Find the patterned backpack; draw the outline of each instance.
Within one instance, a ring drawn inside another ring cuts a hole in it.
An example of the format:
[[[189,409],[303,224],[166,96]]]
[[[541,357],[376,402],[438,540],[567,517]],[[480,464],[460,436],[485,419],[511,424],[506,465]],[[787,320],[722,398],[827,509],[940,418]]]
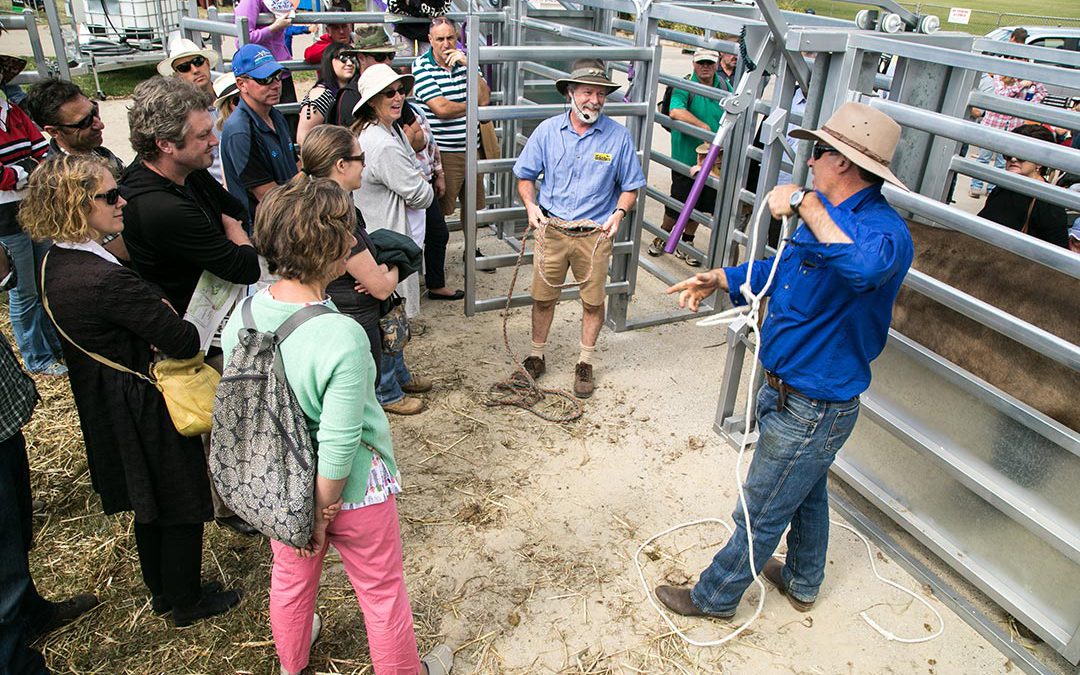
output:
[[[278,346],[298,327],[314,317],[335,311],[324,305],[312,305],[297,311],[274,332],[260,332],[255,327],[248,296],[240,306],[243,325],[239,339],[225,367],[216,393],[208,463],[213,482],[222,500],[238,515],[268,537],[295,547],[305,547],[310,541],[314,526],[314,491],[316,472],[316,449],[309,433],[305,415],[287,381]]]

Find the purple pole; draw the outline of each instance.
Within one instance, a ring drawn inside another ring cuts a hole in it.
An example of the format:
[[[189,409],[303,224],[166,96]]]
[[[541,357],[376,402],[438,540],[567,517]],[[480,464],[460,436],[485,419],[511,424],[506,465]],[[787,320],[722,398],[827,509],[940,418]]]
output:
[[[690,219],[691,213],[695,206],[704,187],[708,177],[722,149],[720,142],[714,142],[706,155],[701,169],[695,178],[692,188],[686,200],[683,208],[664,247],[664,251],[669,254],[675,251],[682,234]]]

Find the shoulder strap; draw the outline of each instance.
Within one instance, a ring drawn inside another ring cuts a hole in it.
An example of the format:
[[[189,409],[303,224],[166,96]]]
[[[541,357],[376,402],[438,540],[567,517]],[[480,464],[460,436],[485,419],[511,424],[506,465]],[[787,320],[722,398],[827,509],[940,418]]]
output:
[[[253,317],[251,306],[252,301],[254,296],[252,295],[243,300],[241,306],[242,330],[247,331],[256,331],[257,329]]]
[[[307,306],[293,313],[289,318],[284,321],[274,333],[275,338],[274,342],[277,347],[286,339],[301,325],[311,319],[323,314],[336,313],[333,309],[321,304]],[[284,383],[288,384],[280,349],[275,349],[273,368],[275,378]]]
[[[87,350],[74,341],[61,327],[57,322],[51,310],[45,288],[45,268],[50,251],[43,257],[40,270],[41,286],[41,296],[42,304],[53,325],[61,335],[70,343],[92,359],[106,366],[138,377],[156,386],[158,385],[154,380],[143,374],[116,363],[102,356]]]
[[[277,345],[281,343],[286,339],[302,324],[311,319],[323,314],[336,313],[332,308],[322,304],[307,306],[295,312],[279,326],[275,333]]]
[[[1024,223],[1021,232],[1028,235],[1029,229],[1030,221],[1036,201],[1036,198],[1032,198],[1028,208]]]

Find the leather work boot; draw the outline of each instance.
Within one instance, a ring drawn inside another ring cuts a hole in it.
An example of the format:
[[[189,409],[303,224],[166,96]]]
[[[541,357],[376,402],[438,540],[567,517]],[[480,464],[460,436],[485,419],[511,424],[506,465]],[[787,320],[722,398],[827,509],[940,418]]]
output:
[[[386,412],[399,415],[413,415],[418,414],[424,411],[426,406],[423,400],[413,397],[406,396],[397,402],[382,405],[383,410]]]
[[[692,600],[689,588],[666,585],[656,586],[655,594],[662,604],[673,612],[682,616],[695,617],[711,617],[723,619],[729,619],[733,617],[735,612],[723,615],[707,613],[696,606]]]
[[[408,394],[426,393],[433,388],[433,382],[428,378],[422,376],[414,375],[409,381],[401,386],[402,391]]]
[[[546,362],[544,357],[528,356],[522,363],[523,368],[528,372],[531,377],[535,380],[539,379],[541,375],[543,375],[546,370]]]
[[[808,612],[813,608],[814,602],[806,602],[798,600],[789,594],[783,581],[781,571],[784,565],[780,560],[770,557],[761,570],[761,576],[778,589],[779,592],[786,597],[791,605],[799,612]]]
[[[584,399],[591,397],[594,391],[593,372],[592,364],[578,362],[575,368],[575,376],[573,392],[576,397]]]

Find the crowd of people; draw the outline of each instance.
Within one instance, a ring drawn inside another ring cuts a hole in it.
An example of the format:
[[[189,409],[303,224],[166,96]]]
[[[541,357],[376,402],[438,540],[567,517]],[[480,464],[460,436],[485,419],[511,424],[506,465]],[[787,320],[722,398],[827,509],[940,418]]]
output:
[[[304,55],[319,66],[317,84],[303,96],[293,121],[274,106],[298,99],[285,60],[289,13],[263,28],[254,25],[267,0],[240,0],[236,15],[251,18],[251,43],[238,48],[228,74],[213,76],[221,56],[183,39],[174,41],[156,76],[136,86],[127,119],[135,159],[128,167],[104,145],[99,107],[70,82],[50,78],[32,85],[21,108],[0,97],[0,272],[23,367],[6,341],[0,339],[0,511],[5,521],[0,606],[0,665],[14,664],[30,673],[48,672],[31,640],[78,617],[98,602],[91,593],[52,603],[37,594],[26,558],[31,542],[29,472],[22,429],[37,402],[30,373],[70,377],[93,484],[106,514],[133,512],[136,549],[151,609],[181,627],[231,610],[243,592],[201,577],[204,525],[212,519],[244,536],[259,534],[216,491],[206,466],[213,439],[180,434],[151,375],[157,359],[202,357],[220,373],[246,330],[275,331],[300,309],[320,305],[334,309],[300,326],[279,349],[285,374],[318,447],[314,533],[305,547],[274,541],[269,616],[282,674],[303,672],[323,623],[314,610],[324,555],[331,544],[339,551],[362,608],[375,673],[448,673],[453,653],[444,645],[420,658],[404,577],[395,495],[402,489],[386,414],[421,414],[433,381],[410,370],[399,334],[388,340],[388,314],[418,315],[422,271],[429,301],[461,300],[463,293],[446,284],[447,217],[466,206],[467,68],[456,23],[436,13],[427,24],[426,40],[413,39],[410,72],[392,68],[402,42],[381,28],[332,23]],[[581,283],[581,338],[572,391],[582,399],[594,394],[593,356],[604,317],[605,284],[613,240],[647,182],[628,129],[602,113],[608,96],[619,88],[602,62],[584,58],[554,84],[570,109],[539,124],[513,165],[518,194],[541,244],[533,270],[531,352],[521,365],[534,380],[545,374],[548,332],[568,269]],[[881,221],[884,235],[903,249],[873,270],[889,283],[872,301],[872,317],[853,328],[868,334],[864,356],[875,352],[911,251],[901,223],[879,196],[882,181],[899,183],[880,162],[868,164],[858,144],[813,131],[815,181],[836,180],[815,193],[787,187],[769,206],[777,218],[797,211],[811,222],[799,247],[860,240],[851,217],[831,206],[849,198]],[[845,429],[827,438],[813,477],[773,521],[773,536],[755,559],[763,563],[798,509],[821,511],[825,469],[853,423],[868,361],[851,358],[860,386],[840,387],[811,364],[791,372],[773,363],[766,410],[801,390],[821,394],[815,420],[848,419]],[[677,613],[727,616],[749,582],[738,535],[694,590],[661,588],[660,599]],[[820,586],[824,547],[817,534],[812,564],[768,562],[765,576],[808,608]],[[986,207],[999,215],[1026,212],[1024,232],[1061,234],[1057,210],[995,191]],[[671,118],[715,132],[723,113],[717,102],[679,92],[671,101]],[[698,49],[691,80],[731,91],[734,58]],[[692,306],[712,292],[737,288],[746,266],[706,272],[679,288]],[[872,123],[890,138],[881,152],[891,157],[900,128],[864,107],[847,110],[850,125]],[[701,150],[691,136],[676,132],[677,160],[699,163]],[[0,56],[0,77],[6,85],[27,63],[17,57]],[[1008,169],[1040,180],[1041,166],[1009,157]],[[672,185],[672,197],[685,200],[693,174]],[[490,103],[490,89],[480,75],[479,104]],[[1041,126],[1024,125],[1016,132],[1042,139]],[[667,213],[663,229],[670,231],[677,213]],[[484,209],[482,185],[474,199]]]
[[[419,272],[426,272],[428,299],[461,300],[463,292],[446,286],[444,265],[448,233],[441,203],[448,188],[437,128],[463,130],[463,114],[440,106],[465,101],[464,74],[455,72],[458,90],[442,94],[439,83],[423,102],[407,103],[417,77],[399,74],[387,63],[398,50],[379,26],[355,32],[336,23],[311,50],[320,63],[318,84],[304,97],[296,128],[274,106],[296,96],[281,55],[255,43],[238,48],[228,74],[213,76],[221,56],[187,40],[175,39],[156,76],[135,87],[127,119],[134,160],[128,167],[103,145],[103,124],[98,106],[70,82],[50,78],[31,85],[21,108],[0,98],[4,145],[0,209],[0,272],[23,365],[5,340],[0,358],[4,408],[2,461],[5,530],[0,609],[0,663],[21,673],[49,672],[31,641],[91,609],[99,600],[89,592],[57,603],[43,599],[33,586],[27,555],[32,541],[29,469],[21,431],[38,400],[30,373],[69,377],[83,433],[92,484],[106,514],[133,512],[136,550],[151,609],[181,627],[228,611],[241,601],[242,591],[201,577],[204,525],[213,519],[243,535],[259,534],[220,498],[207,471],[211,437],[181,435],[153,378],[152,363],[162,358],[187,359],[199,355],[219,373],[237,341],[239,299],[250,296],[255,325],[272,329],[304,305],[325,303],[337,310],[303,327],[281,352],[288,381],[318,442],[318,476],[312,497],[320,506],[310,545],[298,548],[275,542],[270,598],[272,629],[283,673],[302,673],[322,623],[314,608],[323,557],[330,543],[340,552],[362,607],[375,673],[449,673],[453,654],[445,645],[419,656],[405,583],[394,495],[401,490],[386,414],[419,414],[432,380],[409,372],[403,348],[384,350],[386,308],[399,306],[412,317],[420,308]],[[25,67],[24,59],[0,56],[0,75],[6,84]],[[464,181],[464,160],[453,165],[456,191]],[[289,22],[262,30],[270,40]],[[436,28],[456,35],[456,27],[445,19]]]

